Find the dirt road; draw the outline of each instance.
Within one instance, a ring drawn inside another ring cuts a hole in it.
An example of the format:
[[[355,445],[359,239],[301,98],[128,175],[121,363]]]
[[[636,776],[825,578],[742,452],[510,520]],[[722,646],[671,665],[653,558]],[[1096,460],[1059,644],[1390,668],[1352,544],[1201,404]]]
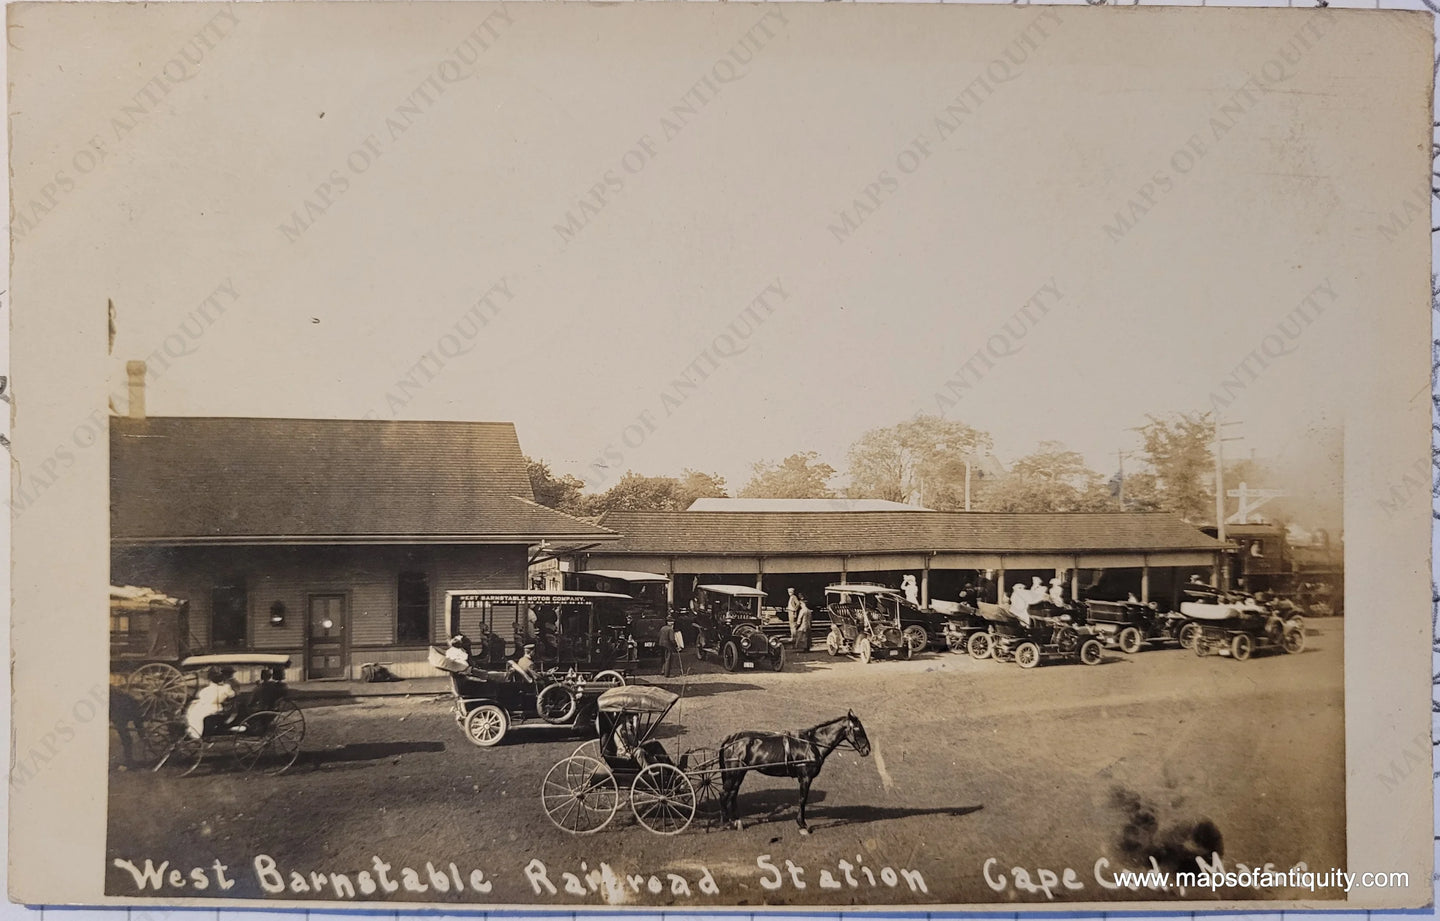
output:
[[[336,898],[334,872],[358,887],[362,870],[375,879],[377,859],[401,887],[380,899],[484,903],[708,905],[937,903],[1166,898],[1177,894],[1105,888],[1115,872],[1214,848],[1228,865],[1344,867],[1345,853],[1342,628],[1339,622],[1314,623],[1306,652],[1235,661],[1169,649],[1108,656],[1101,666],[1047,665],[1034,670],[947,654],[870,665],[811,653],[781,672],[704,673],[660,683],[685,693],[662,740],[672,752],[715,744],[741,728],[799,729],[854,710],[874,743],[870,759],[842,749],[829,758],[811,796],[811,836],[797,833],[794,781],[749,776],[740,796],[744,830],[693,828],[673,838],[651,835],[623,813],[596,835],[576,838],[550,825],[537,794],[542,774],[582,740],[549,727],[520,727],[498,748],[481,750],[465,741],[440,699],[415,697],[307,708],[306,756],[285,776],[251,776],[225,769],[187,779],[115,770],[110,794],[110,857],[135,862],[168,860],[183,871],[187,887],[162,889],[169,896],[265,896],[263,884],[283,880],[284,898]],[[1225,897],[1342,897],[1337,891],[1222,890]],[[595,893],[582,879],[606,862],[624,884]],[[111,865],[107,885],[114,894],[138,894],[133,873]],[[400,877],[408,865],[426,892],[407,892]],[[563,872],[575,873],[585,894],[566,893]],[[226,866],[227,891],[216,886],[214,861]],[[426,869],[427,860],[445,882],[445,892]],[[209,882],[196,892],[192,867]],[[296,879],[320,892],[296,892]]]

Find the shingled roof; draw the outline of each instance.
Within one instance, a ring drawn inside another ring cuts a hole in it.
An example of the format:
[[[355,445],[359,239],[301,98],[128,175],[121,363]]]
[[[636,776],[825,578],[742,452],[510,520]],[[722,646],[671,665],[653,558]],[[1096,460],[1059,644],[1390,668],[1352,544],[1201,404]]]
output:
[[[513,423],[491,423],[190,417],[111,418],[111,536],[120,543],[222,543],[439,542],[492,543],[614,539],[614,533],[535,503]]]
[[[1170,513],[1033,513],[1029,514],[956,512],[672,512],[612,511],[601,517],[599,524],[622,534],[621,540],[606,546],[602,553],[745,555],[948,552],[1092,552],[1220,550],[1223,545]]]

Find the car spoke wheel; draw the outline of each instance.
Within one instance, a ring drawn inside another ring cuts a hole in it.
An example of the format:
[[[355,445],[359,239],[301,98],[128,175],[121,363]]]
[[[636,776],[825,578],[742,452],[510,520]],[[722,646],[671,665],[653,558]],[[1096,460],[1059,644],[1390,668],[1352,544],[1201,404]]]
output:
[[[948,631],[945,635],[947,649],[952,652],[964,652],[966,648],[966,639],[962,634]]]
[[[636,776],[631,789],[631,806],[637,820],[651,832],[664,835],[678,834],[690,825],[696,813],[697,801],[695,789],[687,775],[674,765],[666,763],[654,763],[647,766]]]
[[[1019,645],[1016,649],[1014,655],[1015,660],[1022,669],[1030,669],[1035,667],[1039,664],[1041,656],[1039,646],[1031,641]]]
[[[771,661],[771,666],[773,671],[778,672],[783,671],[785,665],[786,655],[784,647],[775,647],[772,652]]]
[[[872,653],[871,643],[868,637],[858,637],[854,646],[855,653],[863,663],[868,663],[871,661]]]
[[[1290,653],[1300,653],[1305,647],[1305,633],[1303,627],[1295,626],[1291,626],[1285,630],[1282,641],[1285,652]]]
[[[1091,638],[1081,644],[1079,652],[1079,658],[1082,663],[1086,665],[1097,665],[1102,661],[1103,657],[1102,645],[1099,640]]]
[[[594,758],[577,754],[564,759],[553,766],[542,782],[542,805],[548,817],[556,827],[573,834],[590,834],[603,828],[616,813],[619,803],[619,791],[614,775],[604,763]]]
[[[1201,631],[1201,629],[1197,624],[1191,623],[1187,623],[1181,627],[1178,636],[1179,641],[1182,647],[1187,648],[1193,648],[1199,639]]]
[[[564,684],[556,682],[547,686],[538,693],[536,699],[536,711],[544,721],[553,725],[563,725],[572,721],[578,709],[578,695],[575,690]]]
[[[981,631],[972,634],[967,642],[968,653],[977,660],[981,660],[991,657],[993,646],[989,632]]]
[[[494,704],[482,704],[468,714],[465,723],[465,733],[468,740],[479,747],[491,747],[498,744],[507,733],[509,720],[506,712]]]
[[[741,659],[739,646],[732,640],[725,643],[722,649],[721,659],[723,668],[727,671],[734,672],[739,669]]]
[[[840,650],[841,644],[838,636],[833,630],[826,635],[826,648],[829,655],[833,657],[838,655]]]
[[[904,628],[902,635],[912,653],[922,652],[927,648],[929,641],[929,636],[925,628],[919,625],[913,624]]]
[[[1239,661],[1244,661],[1249,659],[1253,651],[1254,645],[1252,637],[1244,633],[1238,633],[1233,638],[1231,642],[1231,654],[1233,658]]]
[[[1143,643],[1143,638],[1139,629],[1133,626],[1124,628],[1120,633],[1118,638],[1120,650],[1128,654],[1135,654],[1141,650]]]
[[[131,673],[126,682],[127,692],[137,700],[146,720],[151,721],[175,719],[179,717],[190,696],[190,681],[182,672],[170,665],[162,663],[149,663]]]

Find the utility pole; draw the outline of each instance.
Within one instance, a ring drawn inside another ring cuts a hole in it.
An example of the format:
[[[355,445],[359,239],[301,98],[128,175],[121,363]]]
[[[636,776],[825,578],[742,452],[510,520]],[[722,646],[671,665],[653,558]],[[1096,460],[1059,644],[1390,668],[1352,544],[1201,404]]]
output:
[[[1122,513],[1125,509],[1125,498],[1124,485],[1125,479],[1123,461],[1127,457],[1131,454],[1117,448],[1118,470],[1118,498],[1119,508]]]
[[[1213,451],[1215,467],[1215,503],[1217,538],[1222,544],[1227,541],[1225,508],[1225,493],[1223,475],[1223,442],[1240,440],[1238,436],[1227,438],[1222,436],[1222,428],[1228,425],[1236,425],[1240,422],[1222,422],[1218,413],[1214,414],[1214,447]],[[1217,575],[1217,589],[1228,590],[1229,576],[1228,567],[1225,562],[1226,557],[1222,551],[1221,560],[1221,570]]]

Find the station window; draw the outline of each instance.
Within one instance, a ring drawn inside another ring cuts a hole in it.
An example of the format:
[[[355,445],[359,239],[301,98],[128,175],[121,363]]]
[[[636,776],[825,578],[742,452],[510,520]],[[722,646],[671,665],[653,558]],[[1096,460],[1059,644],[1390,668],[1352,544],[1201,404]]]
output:
[[[427,574],[419,572],[403,572],[399,574],[397,593],[397,644],[425,644],[431,640],[431,629],[430,588]]]
[[[234,650],[246,648],[248,636],[248,595],[244,578],[234,578],[226,584],[216,586],[212,592],[211,644],[215,650]]]

